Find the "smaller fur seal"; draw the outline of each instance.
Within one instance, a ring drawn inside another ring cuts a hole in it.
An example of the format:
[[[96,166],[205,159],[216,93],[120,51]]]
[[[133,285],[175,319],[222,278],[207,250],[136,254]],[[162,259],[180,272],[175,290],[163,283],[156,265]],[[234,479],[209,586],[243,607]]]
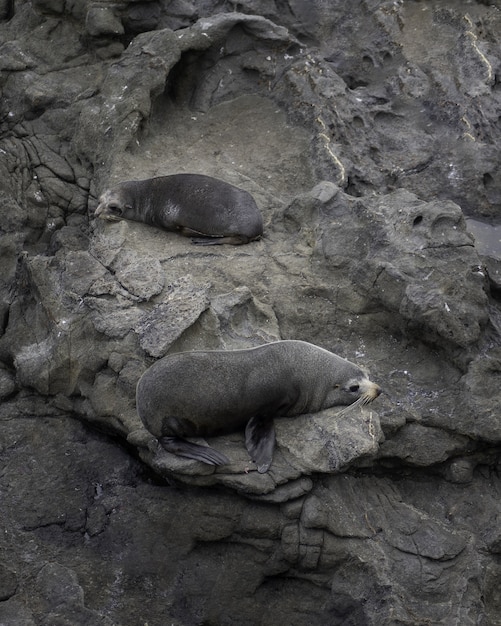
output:
[[[167,451],[214,465],[221,465],[229,462],[226,456],[211,448],[186,441],[184,437],[201,437],[237,431],[245,426],[245,444],[260,473],[266,472],[271,465],[275,439],[273,419],[277,417],[291,417],[318,412],[337,405],[368,404],[379,396],[381,389],[356,365],[324,349],[303,341],[283,340],[247,349],[224,351],[198,351],[173,354],[159,359],[139,379],[136,392],[136,405],[139,416],[146,427]]]
[[[253,198],[248,192],[216,178],[197,174],[176,174],[143,180],[122,182],[101,194],[95,216],[109,221],[128,220],[137,221],[177,232],[192,239],[193,243],[205,245],[226,244],[246,244],[261,237],[263,230],[262,216]]]

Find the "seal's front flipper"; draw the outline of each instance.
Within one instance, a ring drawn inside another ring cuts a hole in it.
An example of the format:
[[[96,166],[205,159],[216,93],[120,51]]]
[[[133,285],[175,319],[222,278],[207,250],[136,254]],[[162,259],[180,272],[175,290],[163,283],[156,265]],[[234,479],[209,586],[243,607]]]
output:
[[[158,439],[163,448],[167,451],[180,456],[197,460],[210,465],[223,465],[229,463],[229,459],[223,454],[209,447],[196,444],[187,441],[181,438],[173,437],[163,437]]]
[[[258,416],[254,416],[248,421],[245,432],[245,441],[246,447],[252,459],[256,463],[259,474],[267,472],[272,462],[273,452],[275,444],[275,434],[273,420],[263,418]]]

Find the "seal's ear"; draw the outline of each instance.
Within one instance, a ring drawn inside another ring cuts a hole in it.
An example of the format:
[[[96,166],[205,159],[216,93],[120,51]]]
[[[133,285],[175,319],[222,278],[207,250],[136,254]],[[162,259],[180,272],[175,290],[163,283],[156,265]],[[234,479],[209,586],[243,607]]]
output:
[[[258,416],[254,416],[248,421],[245,432],[245,443],[252,460],[256,463],[259,474],[267,472],[272,462],[273,452],[275,444],[275,433],[272,419],[266,419]]]

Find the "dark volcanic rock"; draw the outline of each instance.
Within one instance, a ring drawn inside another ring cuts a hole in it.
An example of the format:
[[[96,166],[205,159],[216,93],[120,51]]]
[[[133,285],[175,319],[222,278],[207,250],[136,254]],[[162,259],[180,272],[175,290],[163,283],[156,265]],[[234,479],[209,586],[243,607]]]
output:
[[[320,1],[93,1],[0,2],[0,199],[3,207],[0,228],[0,487],[3,516],[0,557],[0,623],[11,624],[365,624],[498,624],[500,609],[499,383],[501,374],[500,252],[495,229],[501,199],[499,53],[500,12],[495,4],[466,1],[328,3]],[[160,356],[181,350],[245,348],[281,338],[309,340],[366,367],[386,392],[369,407],[276,420],[277,444],[271,471],[259,475],[245,450],[242,432],[213,439],[231,463],[217,468],[166,453],[143,427],[135,412],[135,385],[143,371]],[[219,177],[252,193],[265,218],[264,238],[244,246],[193,246],[189,239],[139,223],[107,223],[93,218],[98,195],[114,182],[188,171]],[[477,226],[488,217],[495,226]]]

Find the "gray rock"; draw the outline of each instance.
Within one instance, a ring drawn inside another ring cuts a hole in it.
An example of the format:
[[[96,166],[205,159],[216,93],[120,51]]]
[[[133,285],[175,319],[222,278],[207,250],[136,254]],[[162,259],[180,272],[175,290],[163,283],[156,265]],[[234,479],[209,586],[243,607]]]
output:
[[[99,6],[97,3],[89,7],[86,18],[86,28],[89,34],[94,37],[110,35],[121,35],[125,32],[122,23],[111,8],[106,6]]]
[[[4,602],[10,598],[15,595],[16,591],[18,587],[18,582],[16,574],[10,569],[2,564],[0,564],[0,590],[1,588],[0,599],[3,604]]]
[[[346,265],[355,285],[362,289],[368,300],[379,300],[385,308],[395,313],[394,322],[406,325],[409,330],[416,329],[425,339],[428,335],[432,340],[455,344],[463,348],[477,341],[488,318],[485,282],[475,269],[480,262],[474,248],[471,236],[467,233],[462,212],[456,204],[440,202],[424,203],[408,192],[400,191],[388,196],[354,202],[347,198],[339,199],[331,210],[331,217],[338,217],[325,227],[321,251],[334,266]],[[344,222],[351,222],[347,229],[343,228]],[[352,244],[346,242],[347,230]],[[360,221],[357,228],[353,213]]]
[[[181,335],[185,330],[194,324],[209,305],[208,292],[210,287],[209,283],[197,284],[190,275],[180,278],[174,283],[168,286],[164,302],[156,307],[136,325],[135,330],[138,334],[141,347],[150,355],[157,358],[165,355],[171,346]]]
[[[378,445],[382,438],[382,434],[377,414],[371,410],[352,409],[340,414],[340,409],[332,408],[315,415],[308,415],[293,419],[276,420],[276,432],[278,443],[290,465],[299,469],[304,473],[315,472],[336,473],[341,471],[357,460],[376,455],[378,451]]]
[[[7,626],[33,626],[36,624],[32,612],[20,602],[16,600],[8,600],[0,604],[0,624]]]
[[[418,423],[411,423],[406,425],[381,445],[380,456],[393,457],[397,449],[399,458],[405,458],[408,463],[421,466],[435,465],[446,461],[460,451],[468,450],[468,438],[455,434],[451,434],[439,429],[428,427]]]
[[[15,392],[16,388],[15,380],[11,373],[4,369],[0,369],[0,399],[6,398]]]
[[[42,621],[43,624],[82,625],[92,623],[111,624],[111,622],[96,612],[88,609],[84,605],[84,595],[83,590],[78,583],[77,577],[74,571],[55,563],[49,563],[42,568],[37,577],[37,582],[41,595],[47,606],[47,612]]]
[[[500,434],[497,413],[491,401],[497,396],[496,384],[501,370],[501,350],[496,347],[479,356],[471,364],[461,382],[465,389],[465,398],[468,408],[469,421],[464,423],[464,432],[472,436],[481,438],[490,441],[499,441]]]

